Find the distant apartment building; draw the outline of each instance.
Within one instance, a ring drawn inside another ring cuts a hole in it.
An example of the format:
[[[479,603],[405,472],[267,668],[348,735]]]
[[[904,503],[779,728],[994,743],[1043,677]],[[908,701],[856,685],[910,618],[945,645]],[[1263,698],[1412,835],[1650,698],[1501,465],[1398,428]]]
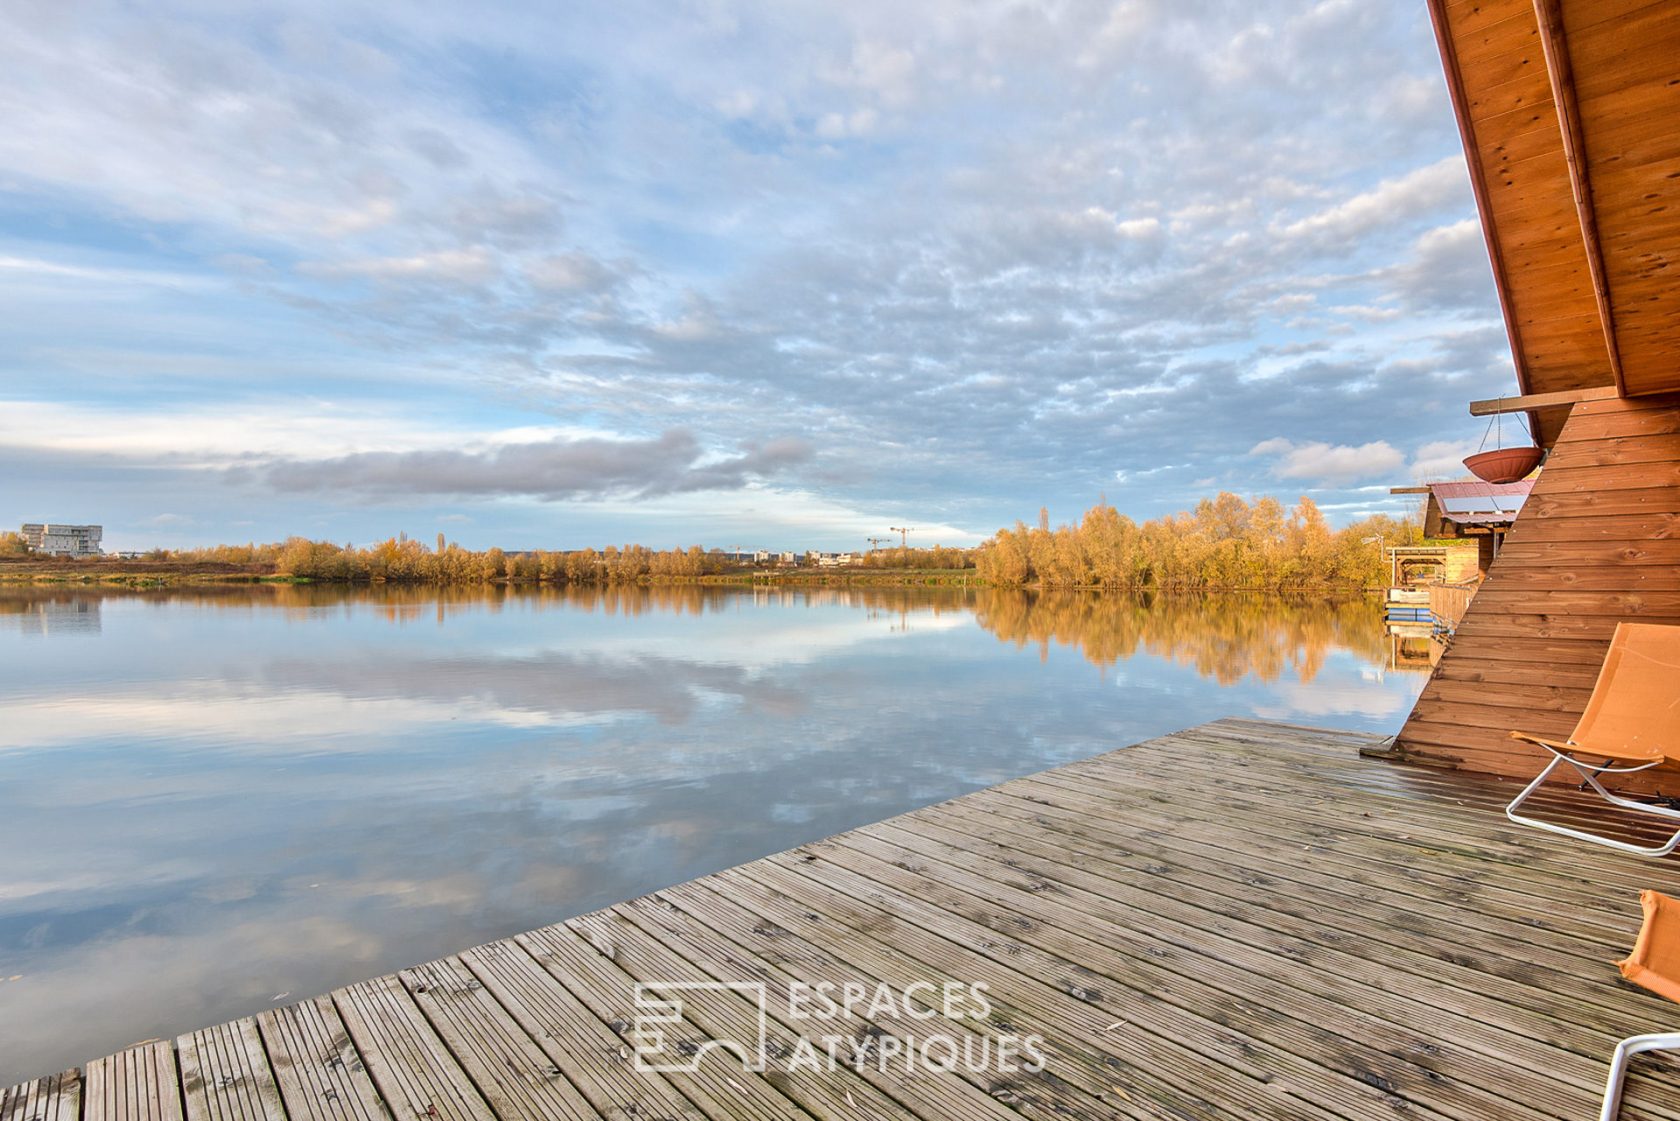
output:
[[[819,567],[827,567],[848,566],[858,563],[860,559],[857,554],[849,552],[839,553],[812,550],[806,554],[808,562]]]
[[[102,525],[81,525],[26,523],[21,526],[21,536],[31,551],[51,555],[76,556],[101,556]]]

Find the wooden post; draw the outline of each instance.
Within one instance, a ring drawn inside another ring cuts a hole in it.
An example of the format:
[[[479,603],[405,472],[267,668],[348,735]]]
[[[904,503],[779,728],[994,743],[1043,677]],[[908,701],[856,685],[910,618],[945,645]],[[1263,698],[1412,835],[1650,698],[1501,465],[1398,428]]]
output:
[[[1486,576],[1497,553],[1497,535],[1489,531],[1487,535],[1477,536],[1478,560],[1478,569],[1481,576]]]

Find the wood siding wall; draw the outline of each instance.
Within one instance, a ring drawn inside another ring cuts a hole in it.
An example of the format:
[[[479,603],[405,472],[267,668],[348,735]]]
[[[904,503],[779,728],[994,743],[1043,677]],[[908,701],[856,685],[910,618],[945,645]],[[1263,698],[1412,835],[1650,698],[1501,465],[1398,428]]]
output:
[[[1542,764],[1540,750],[1507,738],[1513,728],[1562,738],[1570,733],[1586,703],[1617,621],[1626,620],[1680,624],[1680,394],[1578,404],[1573,408],[1532,493],[1396,742],[1395,754],[1417,761],[1495,774],[1532,777]],[[1644,786],[1680,794],[1680,776],[1670,770]]]

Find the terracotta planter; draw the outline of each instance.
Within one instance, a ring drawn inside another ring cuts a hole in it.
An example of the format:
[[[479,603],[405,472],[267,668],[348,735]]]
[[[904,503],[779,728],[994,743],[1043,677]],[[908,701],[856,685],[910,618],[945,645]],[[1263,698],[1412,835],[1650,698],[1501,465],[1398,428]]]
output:
[[[1541,448],[1529,446],[1494,450],[1479,453],[1464,459],[1464,464],[1475,476],[1486,482],[1496,484],[1512,483],[1522,480],[1539,464],[1543,454]]]

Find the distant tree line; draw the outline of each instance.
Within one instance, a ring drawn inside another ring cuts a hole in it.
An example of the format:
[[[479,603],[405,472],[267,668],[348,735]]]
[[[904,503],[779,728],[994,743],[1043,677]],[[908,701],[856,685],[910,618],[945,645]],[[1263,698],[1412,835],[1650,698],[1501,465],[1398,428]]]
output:
[[[739,571],[744,567],[729,554],[695,545],[685,549],[658,550],[635,544],[576,550],[540,550],[512,553],[496,548],[476,552],[451,543],[434,550],[404,535],[363,548],[295,537],[280,543],[212,546],[204,548],[153,552],[154,559],[268,568],[282,576],[324,582],[378,582],[446,585],[494,582],[599,585],[691,580]],[[936,546],[928,549],[895,548],[859,555],[852,568],[958,570],[973,568],[972,550]]]
[[[895,547],[876,550],[859,555],[856,564],[873,569],[912,569],[949,571],[974,568],[975,550],[936,545],[930,548]]]
[[[498,548],[476,551],[450,543],[435,551],[412,539],[397,536],[365,548],[293,537],[282,543],[221,546],[159,553],[160,559],[271,567],[279,575],[326,582],[379,582],[451,585],[491,582],[593,584],[635,583],[650,579],[687,579],[723,572],[735,566],[723,555],[695,546],[684,549],[656,550],[635,544],[567,551],[540,550],[510,553]]]
[[[1318,507],[1305,496],[1290,510],[1268,496],[1248,502],[1236,495],[1224,492],[1197,503],[1193,510],[1137,523],[1105,503],[1090,508],[1078,523],[1050,529],[1047,513],[1041,511],[1039,525],[1000,529],[975,555],[976,576],[996,586],[1015,586],[1269,590],[1304,587],[1368,587],[1388,582],[1384,546],[1411,543],[1419,539],[1416,525],[1384,515],[1369,517],[1337,531],[1330,528]]]
[[[1089,509],[1077,523],[1052,529],[1045,511],[1034,528],[1021,523],[1000,530],[979,548],[890,548],[859,554],[851,567],[882,571],[971,571],[979,581],[1003,587],[1030,586],[1183,590],[1212,589],[1363,588],[1387,583],[1384,546],[1417,542],[1417,525],[1381,514],[1332,530],[1317,506],[1304,496],[1292,509],[1267,496],[1250,501],[1222,492],[1187,511],[1138,523],[1104,502]],[[660,550],[632,544],[595,549],[509,553],[497,548],[475,552],[450,542],[434,549],[401,535],[364,548],[294,537],[283,542],[153,552],[154,559],[262,568],[300,580],[455,585],[495,582],[594,585],[689,581],[743,570],[729,554],[700,547]]]

